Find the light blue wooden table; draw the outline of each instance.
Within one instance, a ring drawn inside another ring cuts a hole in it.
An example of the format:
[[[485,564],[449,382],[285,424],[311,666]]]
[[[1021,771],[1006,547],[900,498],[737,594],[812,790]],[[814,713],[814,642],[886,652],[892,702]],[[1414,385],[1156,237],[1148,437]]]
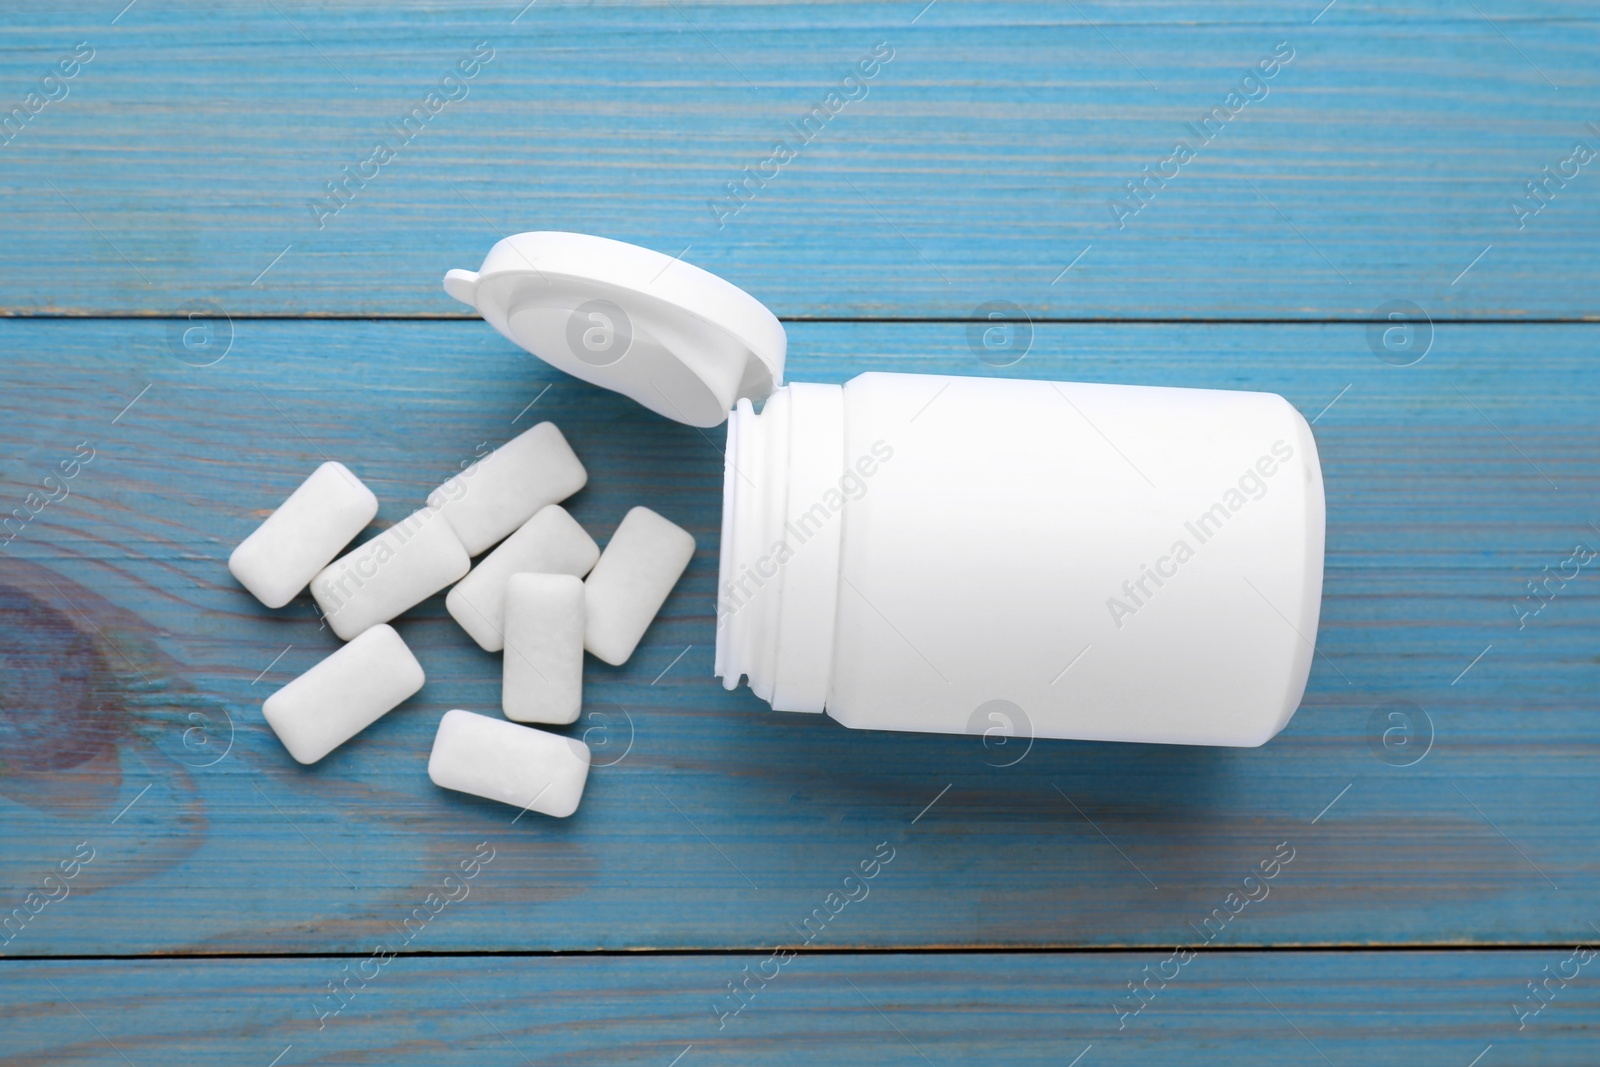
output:
[[[1569,2],[1035,3],[471,5],[113,0],[0,11],[0,514],[14,514],[0,569],[0,1063],[1073,1064],[1589,1065],[1600,1061],[1600,840],[1600,599],[1585,552],[1600,548],[1600,159],[1600,14]],[[786,320],[793,380],[842,381],[870,369],[1276,390],[1314,421],[1328,489],[1327,577],[1317,658],[1303,707],[1279,739],[1250,752],[1041,741],[1010,767],[972,738],[874,734],[780,713],[711,679],[722,435],[674,425],[538,364],[449,301],[438,282],[505,234],[539,228],[587,231],[651,246],[729,277]],[[543,418],[558,422],[592,472],[571,510],[604,543],[627,507],[643,502],[692,530],[701,548],[628,666],[587,665],[585,735],[598,759],[581,812],[560,823],[434,789],[423,764],[443,710],[495,710],[499,666],[467,641],[434,598],[397,623],[430,675],[421,693],[318,766],[294,764],[259,717],[261,699],[336,647],[305,600],[268,612],[230,580],[225,555],[317,462],[342,459],[380,495],[379,527],[403,517],[462,460]],[[1000,301],[1032,320],[1003,358],[981,359],[971,324]],[[832,913],[828,895],[875,849],[893,850],[866,897]],[[490,855],[460,900],[423,903],[474,852]],[[1243,876],[1285,853],[1266,898],[1237,906]]]

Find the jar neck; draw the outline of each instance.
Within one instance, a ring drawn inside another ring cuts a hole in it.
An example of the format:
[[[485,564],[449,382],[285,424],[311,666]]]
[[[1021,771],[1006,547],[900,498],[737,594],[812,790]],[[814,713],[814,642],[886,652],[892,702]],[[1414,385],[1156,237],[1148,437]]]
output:
[[[831,679],[844,519],[843,509],[832,505],[844,464],[844,387],[800,383],[776,389],[758,415],[749,401],[742,398],[729,418],[719,568],[715,672],[731,690],[745,677],[753,692],[780,711],[823,712]]]

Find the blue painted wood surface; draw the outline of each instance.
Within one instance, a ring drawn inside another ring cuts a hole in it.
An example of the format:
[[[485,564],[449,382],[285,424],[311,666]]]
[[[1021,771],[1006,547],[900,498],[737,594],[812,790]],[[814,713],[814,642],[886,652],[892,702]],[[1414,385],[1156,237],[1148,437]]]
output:
[[[1321,3],[965,3],[601,5],[404,3],[267,4],[239,0],[201,5],[137,4],[114,23],[102,4],[67,4],[10,16],[0,51],[0,103],[10,110],[81,40],[95,56],[0,152],[0,188],[13,206],[0,256],[0,308],[13,313],[168,313],[204,299],[238,314],[461,314],[438,286],[445,267],[473,267],[497,237],[524,229],[567,228],[643,243],[728,276],[786,316],[967,317],[983,302],[1004,298],[1046,317],[1365,318],[1389,300],[1410,299],[1437,317],[1600,317],[1596,165],[1570,164],[1541,195],[1550,203],[1531,218],[1510,207],[1546,166],[1560,170],[1579,139],[1600,150],[1596,10],[1575,0],[1380,3],[1341,0],[1317,18]],[[763,162],[881,41],[894,55],[781,167]],[[1294,57],[1204,143],[1191,131],[1283,41]],[[482,41],[494,56],[408,138],[392,131]],[[718,219],[748,167],[768,175],[737,214]],[[371,178],[351,183],[331,218],[312,208],[351,167]],[[391,163],[365,166],[383,137],[396,153]],[[1184,166],[1166,163],[1183,139],[1199,152]],[[1110,203],[1146,204],[1118,220]],[[1134,201],[1125,188],[1159,174]]]
[[[1514,1006],[1598,930],[1595,577],[1549,578],[1600,532],[1594,163],[1511,205],[1580,139],[1600,147],[1596,15],[1589,5],[1045,3],[612,5],[139,3],[0,11],[0,120],[32,90],[57,96],[0,141],[0,185],[11,203],[0,252],[0,339],[0,515],[25,503],[64,462],[77,472],[0,553],[0,1062],[672,1062],[861,1062],[1073,1063],[1260,1063],[1587,1064],[1595,1058],[1589,964],[1519,1031]],[[1313,418],[1329,491],[1328,568],[1319,650],[1305,704],[1282,737],[1255,752],[1038,742],[1018,763],[970,738],[871,734],[779,712],[710,680],[722,434],[679,427],[555,373],[469,320],[437,284],[505,233],[541,226],[603,233],[675,252],[735,280],[789,319],[791,380],[831,382],[882,369],[1275,390]],[[599,759],[581,812],[556,823],[434,789],[423,766],[439,713],[495,709],[499,671],[430,600],[397,623],[429,671],[425,690],[319,766],[293,765],[258,716],[263,696],[336,647],[305,601],[265,611],[226,575],[226,553],[319,461],[347,461],[380,495],[379,528],[401,517],[462,460],[542,418],[558,422],[592,472],[572,511],[603,542],[629,505],[647,503],[696,533],[697,558],[627,668],[588,664],[584,735]],[[1296,55],[1205,149],[1118,227],[1107,204],[1283,40]],[[319,230],[311,200],[482,40],[495,57]],[[866,88],[719,229],[710,204],[881,40],[895,50]],[[807,950],[764,996],[719,1032],[711,998],[778,944]],[[996,369],[974,349],[974,308],[1000,299],[1036,319],[1020,360]],[[311,999],[388,937],[404,941],[369,993],[319,1031]],[[1181,943],[1206,949],[1123,1030],[1112,1004]],[[1411,367],[1367,324],[1392,300],[1421,305]],[[419,920],[415,910],[482,841],[495,851],[464,897]],[[845,874],[881,846],[895,850],[865,899],[828,911]],[[1233,911],[1244,876],[1287,847],[1269,896]],[[60,88],[41,80],[83,40],[95,51]]]
[[[13,496],[82,440],[98,450],[65,501],[50,505],[11,545],[0,567],[46,607],[19,620],[49,666],[67,657],[58,632],[95,644],[122,713],[110,723],[60,721],[42,738],[14,718],[5,800],[6,878],[19,887],[86,835],[106,848],[72,911],[42,917],[11,950],[28,954],[356,950],[469,841],[489,836],[505,855],[478,908],[429,935],[435,949],[757,948],[785,932],[863,851],[888,838],[906,851],[869,915],[830,931],[830,943],[855,946],[1160,945],[1183,937],[1279,841],[1302,850],[1269,905],[1228,936],[1246,944],[1547,944],[1582,937],[1599,903],[1592,815],[1600,789],[1593,733],[1597,599],[1586,571],[1519,630],[1514,604],[1579,541],[1593,545],[1600,409],[1591,326],[1442,325],[1425,360],[1401,369],[1375,357],[1361,325],[1040,325],[1023,360],[999,371],[974,357],[965,324],[802,324],[792,327],[791,378],[835,382],[871,368],[1279,390],[1315,419],[1329,497],[1328,567],[1319,651],[1305,705],[1281,738],[1252,751],[1041,742],[1013,767],[975,739],[848,731],[827,719],[780,714],[710,678],[722,436],[669,423],[619,397],[557,375],[477,322],[241,322],[225,359],[202,368],[175,359],[164,321],[5,322],[10,381],[0,431]],[[313,769],[289,761],[258,715],[263,696],[337,647],[304,599],[276,613],[262,608],[225,573],[225,554],[323,456],[347,461],[381,497],[380,524],[401,518],[483,441],[497,444],[538,417],[557,421],[592,472],[571,510],[603,542],[627,507],[642,502],[690,528],[701,546],[687,575],[628,667],[587,666],[589,717],[570,731],[613,746],[574,819],[510,822],[511,810],[437,791],[423,771],[432,731],[446,708],[496,709],[499,660],[477,650],[433,599],[397,623],[430,674],[421,694]],[[152,785],[115,827],[108,820]]]
[[[1167,1063],[1209,1067],[1276,1067],[1283,1064],[1370,1064],[1382,1067],[1461,1067],[1473,1063],[1586,1067],[1594,1062],[1594,1030],[1600,1019],[1588,982],[1597,960],[1580,967],[1564,945],[1534,952],[1199,953],[1182,966],[1162,966],[1172,952],[1094,954],[796,956],[762,988],[753,979],[744,1011],[723,1018],[712,1010],[729,983],[761,969],[768,956],[528,958],[396,958],[350,979],[344,1011],[324,1018],[316,997],[360,968],[361,958],[338,959],[16,963],[0,966],[9,1062],[111,1065],[187,1062],[361,1064],[373,1063],[646,1065],[843,1063],[881,1065],[1003,1063],[1042,1067]],[[1527,983],[1558,971],[1581,976],[1553,992],[1538,1014],[1516,1015],[1512,1005],[1528,1002]],[[1137,1015],[1120,1016],[1112,1002],[1149,969],[1175,976],[1150,980],[1148,1002]]]

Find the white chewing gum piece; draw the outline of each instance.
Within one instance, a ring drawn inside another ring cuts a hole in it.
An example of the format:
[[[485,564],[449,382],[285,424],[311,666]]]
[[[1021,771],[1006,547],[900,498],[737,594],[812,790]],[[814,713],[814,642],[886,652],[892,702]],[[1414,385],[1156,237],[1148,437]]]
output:
[[[471,573],[451,590],[445,601],[448,612],[485,651],[498,652],[504,647],[503,619],[506,584],[511,575],[520,572],[571,575],[580,579],[592,569],[600,551],[592,537],[559,505],[546,506],[478,563]]]
[[[584,486],[588,473],[555,424],[547,422],[534,426],[455,475],[428,496],[428,505],[441,509],[471,556],[479,555],[526,522],[545,506],[564,500]]]
[[[503,668],[502,705],[506,718],[519,722],[566,724],[576,721],[581,707],[584,640],[584,586],[580,578],[567,574],[517,573],[510,577],[504,597],[505,641]]]
[[[693,556],[695,545],[692,534],[647,508],[637,506],[628,512],[585,581],[586,617],[585,648],[604,662],[618,667],[627,661]]]
[[[349,640],[371,626],[389,621],[464,576],[470,569],[470,558],[449,523],[438,511],[424,507],[329,565],[311,582],[312,595],[329,625],[340,639]]]
[[[228,571],[253,595],[268,608],[279,608],[290,602],[376,516],[378,498],[344,465],[331,461],[322,464],[229,555]]]
[[[440,721],[428,764],[429,778],[438,786],[556,817],[567,817],[577,809],[590,767],[590,750],[580,741],[499,719],[456,709],[447,712]]]
[[[423,669],[397,632],[388,625],[373,626],[268,697],[263,706],[264,718],[292,757],[302,764],[314,764],[418,691],[426,681]]]

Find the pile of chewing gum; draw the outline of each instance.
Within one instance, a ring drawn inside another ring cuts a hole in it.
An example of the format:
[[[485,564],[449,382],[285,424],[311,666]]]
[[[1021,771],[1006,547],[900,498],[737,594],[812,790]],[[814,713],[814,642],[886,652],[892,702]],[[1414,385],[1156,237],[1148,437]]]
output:
[[[338,555],[378,513],[378,499],[347,467],[334,461],[322,464],[230,554],[229,571],[268,608],[284,607],[308,586],[325,621],[345,645],[267,698],[263,717],[292,757],[303,764],[316,763],[421,689],[425,671],[389,621],[445,588],[448,613],[484,651],[503,653],[502,719],[458,709],[446,712],[438,725],[428,765],[429,777],[440,786],[561,818],[575,812],[587,781],[591,754],[584,742],[523,724],[571,724],[581,713],[584,651],[615,667],[626,662],[692,558],[696,544],[689,532],[643,506],[630,509],[603,550],[560,504],[585,485],[588,473],[557,427],[549,421],[533,427],[459,472],[429,495],[425,506],[342,556]]]

